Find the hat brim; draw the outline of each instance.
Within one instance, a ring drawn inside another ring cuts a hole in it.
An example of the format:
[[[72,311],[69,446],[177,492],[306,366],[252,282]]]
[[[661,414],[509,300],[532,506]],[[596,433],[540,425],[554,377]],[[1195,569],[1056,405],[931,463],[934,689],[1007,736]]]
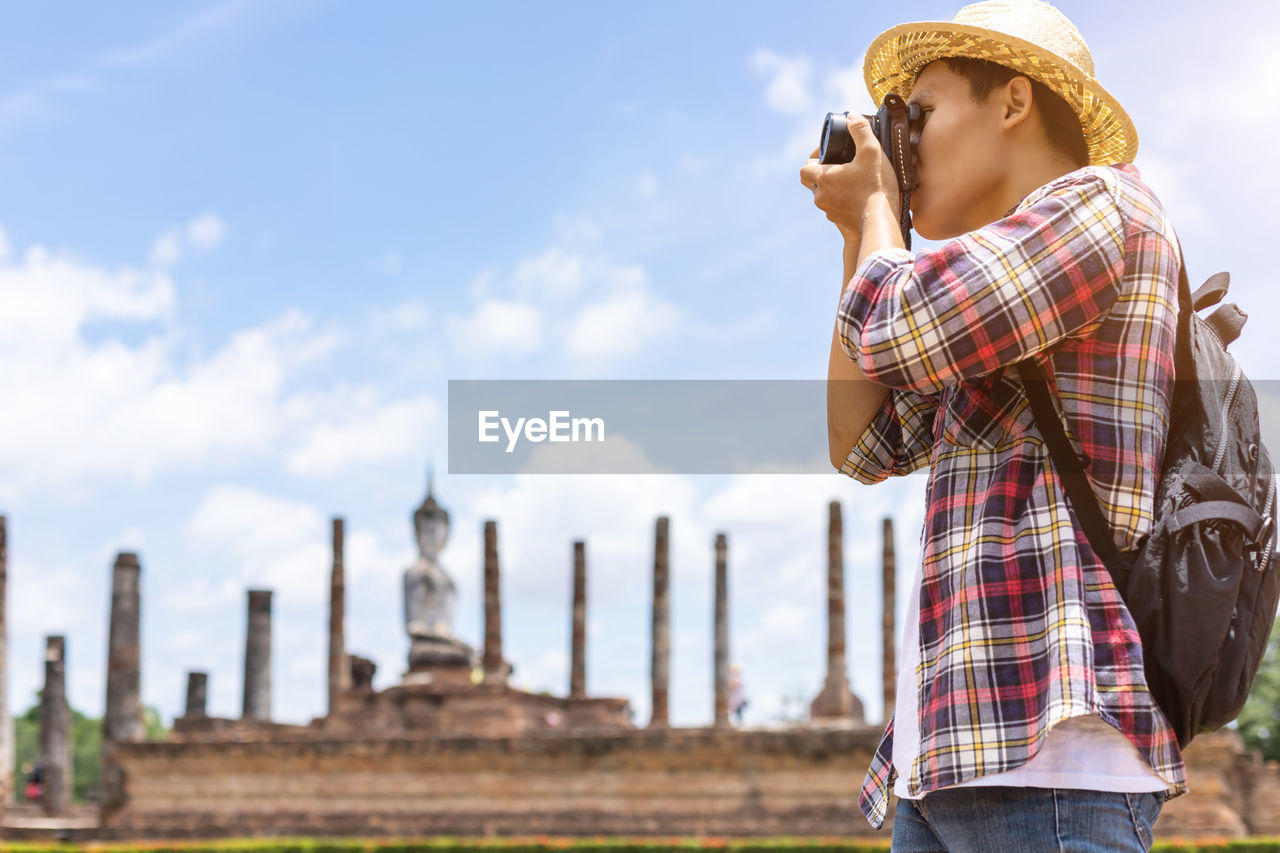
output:
[[[1090,166],[1132,162],[1138,150],[1138,136],[1132,121],[1117,99],[1095,80],[1067,60],[1035,44],[995,30],[948,22],[919,22],[900,25],[884,32],[871,43],[864,60],[864,79],[873,101],[879,104],[890,91],[908,97],[924,67],[935,60],[950,57],[965,57],[983,59],[1008,67],[1042,83],[1065,100],[1079,116],[1087,147]]]

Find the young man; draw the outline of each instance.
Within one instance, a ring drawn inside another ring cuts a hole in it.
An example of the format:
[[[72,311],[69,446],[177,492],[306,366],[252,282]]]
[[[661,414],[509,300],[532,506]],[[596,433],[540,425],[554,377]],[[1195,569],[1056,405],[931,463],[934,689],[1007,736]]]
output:
[[[1055,399],[1122,551],[1148,531],[1167,424],[1177,309],[1178,253],[1172,227],[1132,165],[1138,139],[1126,112],[1094,78],[1092,59],[1078,31],[1060,12],[1040,0],[991,0],[965,7],[951,23],[907,24],[883,33],[869,48],[863,69],[874,102],[893,90],[922,108],[911,208],[918,233],[950,243],[914,258],[903,249],[895,175],[863,117],[848,119],[858,153],[850,165],[804,164],[800,179],[845,237],[843,285],[829,359],[828,416],[831,460],[841,471],[867,484],[930,466],[920,574],[910,600],[895,711],[865,781],[860,803],[870,822],[882,825],[891,792],[898,795],[892,847],[904,851],[1146,850],[1164,798],[1185,791],[1184,768],[1174,735],[1145,686],[1140,640],[1123,602],[1078,523],[1032,416],[1014,364],[1033,358],[1051,379]]]

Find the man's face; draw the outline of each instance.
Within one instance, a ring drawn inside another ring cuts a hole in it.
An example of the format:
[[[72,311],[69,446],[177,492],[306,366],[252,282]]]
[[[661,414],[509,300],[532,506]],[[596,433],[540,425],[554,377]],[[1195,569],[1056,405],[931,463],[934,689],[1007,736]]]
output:
[[[920,104],[923,124],[919,132],[915,175],[918,182],[911,199],[914,229],[924,238],[934,240],[949,239],[987,224],[1003,216],[1003,195],[1000,191],[1008,168],[1003,156],[1001,127],[1004,107],[997,88],[982,105],[974,100],[967,80],[954,72],[942,61],[934,61],[923,70],[907,102]]]

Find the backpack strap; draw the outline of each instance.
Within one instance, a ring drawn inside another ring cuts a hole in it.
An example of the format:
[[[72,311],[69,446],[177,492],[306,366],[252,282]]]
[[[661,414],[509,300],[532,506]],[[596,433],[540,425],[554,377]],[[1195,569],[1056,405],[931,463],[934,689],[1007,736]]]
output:
[[[1192,301],[1194,309],[1198,311],[1206,307],[1217,304],[1227,293],[1230,278],[1229,273],[1224,271],[1213,275],[1192,294]]]
[[[1241,331],[1247,320],[1247,315],[1235,303],[1228,303],[1220,307],[1204,320],[1219,339],[1224,348],[1239,337]]]
[[[1166,526],[1169,532],[1175,532],[1193,523],[1224,520],[1235,522],[1247,536],[1249,542],[1257,544],[1267,529],[1267,521],[1251,507],[1237,500],[1226,501],[1209,501],[1191,505],[1175,511],[1166,519]]]
[[[1088,480],[1085,469],[1090,460],[1076,454],[1067,438],[1061,421],[1053,407],[1047,376],[1033,358],[1018,361],[1016,365],[1026,391],[1034,419],[1044,439],[1067,496],[1092,548],[1114,579],[1124,570],[1120,553],[1115,544],[1112,529]],[[1189,324],[1195,309],[1179,241],[1179,288],[1178,292],[1179,314],[1175,344],[1175,360],[1182,360],[1190,368]],[[1184,377],[1195,374],[1193,369],[1186,373],[1178,371]]]
[[[1050,395],[1048,379],[1038,364],[1029,359],[1017,363],[1017,368],[1027,394],[1034,418],[1046,443],[1071,505],[1094,551],[1110,571],[1116,565],[1119,552],[1115,545],[1111,529],[1085,473],[1088,459],[1077,455],[1067,439],[1061,420],[1054,409]]]

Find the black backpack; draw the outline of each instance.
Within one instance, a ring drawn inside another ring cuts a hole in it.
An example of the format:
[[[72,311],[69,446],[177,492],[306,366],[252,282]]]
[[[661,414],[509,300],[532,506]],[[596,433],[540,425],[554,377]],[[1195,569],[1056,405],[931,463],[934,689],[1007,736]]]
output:
[[[1030,360],[1017,364],[1034,415],[1070,501],[1094,551],[1104,563],[1141,633],[1147,685],[1184,748],[1198,732],[1215,729],[1235,719],[1245,702],[1267,644],[1280,599],[1280,569],[1276,554],[1276,488],[1271,460],[1261,441],[1255,391],[1225,347],[1238,336],[1247,316],[1233,304],[1223,305],[1206,319],[1195,312],[1219,302],[1227,290],[1228,274],[1217,273],[1192,295],[1184,266],[1180,272],[1174,384],[1167,437],[1151,529],[1134,550],[1118,552],[1109,526],[1084,473],[1085,463],[1070,446],[1053,406],[1044,372]]]

